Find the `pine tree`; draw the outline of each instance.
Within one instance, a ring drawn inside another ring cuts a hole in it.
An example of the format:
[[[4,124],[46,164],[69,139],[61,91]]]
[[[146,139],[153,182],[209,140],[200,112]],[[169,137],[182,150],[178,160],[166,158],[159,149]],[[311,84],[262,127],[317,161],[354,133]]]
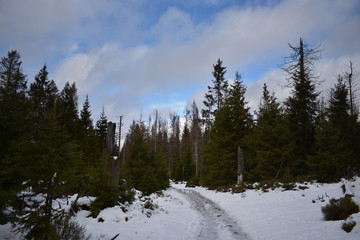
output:
[[[170,114],[170,125],[169,146],[169,150],[168,167],[169,171],[168,171],[171,178],[173,178],[177,180],[181,180],[182,174],[181,165],[182,167],[181,160],[181,149],[180,128],[180,119],[179,115],[175,114]]]
[[[35,82],[32,83],[28,92],[29,96],[30,106],[31,110],[30,112],[34,126],[33,127],[33,138],[36,142],[37,132],[39,129],[41,123],[44,119],[50,112],[54,110],[55,104],[58,97],[58,90],[54,81],[48,79],[48,74],[47,67],[45,64],[43,67],[35,77]]]
[[[82,131],[87,132],[85,131],[89,131],[93,129],[92,119],[91,118],[90,103],[88,95],[86,95],[86,97],[85,101],[83,105],[83,107],[80,113],[80,124]]]
[[[295,141],[295,147],[294,156],[297,160],[292,162],[292,166],[291,170],[294,175],[300,175],[307,174],[306,160],[308,156],[314,154],[315,132],[315,122],[317,106],[317,102],[316,99],[318,95],[315,89],[315,85],[314,81],[316,78],[313,68],[314,61],[319,60],[319,46],[313,49],[308,47],[310,46],[300,38],[299,46],[293,46],[289,44],[292,53],[285,61],[283,68],[288,75],[289,85],[295,89],[292,90],[292,94],[286,101],[286,108],[288,119],[288,123],[290,130],[294,133]]]
[[[202,110],[202,115],[205,120],[206,127],[209,131],[213,123],[215,117],[217,113],[221,108],[223,104],[227,94],[228,85],[228,81],[225,79],[226,67],[223,67],[222,64],[223,63],[219,58],[217,62],[214,66],[213,64],[214,71],[212,72],[214,79],[212,80],[213,86],[208,86],[208,93],[205,94],[205,99],[203,102],[206,108]]]
[[[151,145],[149,130],[143,121],[137,122],[134,121],[130,128],[126,141],[127,155],[122,171],[129,185],[141,191],[146,195],[148,195],[159,190],[163,189],[168,186],[168,176],[166,173],[165,159],[161,156],[160,151],[155,154]]]
[[[193,159],[192,152],[192,148],[190,131],[188,125],[188,120],[187,120],[183,129],[183,132],[181,140],[181,160],[180,160],[182,167],[181,166],[182,172],[182,179],[183,181],[187,181],[191,180],[191,178],[195,176],[195,162]]]
[[[246,140],[250,150],[247,163],[248,171],[248,179],[254,181],[271,180],[281,178],[283,179],[287,177],[288,171],[288,161],[291,157],[294,145],[291,134],[286,126],[282,110],[273,93],[271,95],[268,90],[266,84],[264,84],[262,98],[259,105],[259,109],[257,113],[257,120],[253,130]]]
[[[236,183],[237,177],[237,149],[240,144],[244,145],[246,143],[243,140],[250,131],[252,124],[252,119],[244,97],[246,89],[242,82],[239,74],[237,72],[235,81],[226,91],[227,94],[221,108],[216,112],[215,119],[213,126],[210,131],[210,142],[205,145],[204,156],[204,174],[202,179],[202,183],[212,188],[220,186],[224,186]]]
[[[28,156],[21,166],[26,169],[28,182],[23,187],[31,186],[33,194],[43,194],[43,198],[36,198],[33,200],[29,200],[27,207],[20,211],[19,225],[17,230],[25,234],[28,239],[58,239],[58,233],[56,230],[56,221],[63,216],[63,212],[56,211],[53,207],[55,199],[66,195],[71,194],[77,183],[78,177],[77,170],[81,155],[77,151],[74,143],[70,138],[65,129],[60,126],[55,111],[46,116],[39,129],[37,142],[31,144],[30,148],[21,150],[27,152]]]
[[[60,95],[58,103],[59,112],[61,113],[60,119],[61,123],[65,126],[67,130],[71,135],[73,139],[78,139],[79,141],[79,133],[80,135],[79,127],[78,104],[78,98],[76,85],[75,83],[71,84],[67,82],[64,87],[62,91],[61,90]]]
[[[309,165],[312,174],[317,180],[326,182],[338,180],[342,177],[352,177],[358,169],[357,154],[356,155],[359,140],[358,129],[358,125],[351,113],[351,106],[350,104],[348,90],[342,76],[338,75],[338,82],[331,90],[329,102],[329,106],[326,112],[326,117],[321,120],[316,130],[316,152],[314,156],[310,158]]]
[[[190,115],[191,114],[190,119],[191,117],[191,125],[190,130],[192,145],[192,150],[193,150],[192,154],[195,164],[195,171],[196,177],[200,177],[202,170],[202,165],[201,161],[202,157],[203,142],[202,129],[201,119],[200,117],[199,110],[194,100],[191,107]]]
[[[21,161],[23,156],[18,151],[21,142],[28,141],[29,137],[30,127],[28,111],[28,102],[26,94],[27,88],[27,82],[26,77],[23,73],[21,67],[20,54],[16,51],[9,51],[6,57],[1,57],[0,68],[0,221],[3,222],[3,208],[8,204],[8,200],[13,197],[16,190],[20,187],[24,177],[21,173],[22,168],[17,168],[17,162]]]
[[[95,132],[96,130],[96,135],[99,137],[101,146],[104,147],[105,147],[105,141],[107,133],[107,124],[108,126],[107,116],[105,115],[104,106],[100,115],[100,119],[96,122],[96,127]]]

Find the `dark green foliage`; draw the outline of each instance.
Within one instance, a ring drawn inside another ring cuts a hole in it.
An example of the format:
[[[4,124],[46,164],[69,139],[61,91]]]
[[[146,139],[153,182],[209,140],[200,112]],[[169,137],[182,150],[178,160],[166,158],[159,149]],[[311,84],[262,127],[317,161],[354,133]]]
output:
[[[357,124],[349,113],[350,106],[346,87],[341,76],[338,77],[338,83],[331,90],[329,107],[325,111],[322,118],[319,119],[316,131],[316,151],[314,155],[309,157],[308,165],[314,178],[323,182],[327,182],[339,180],[341,177],[350,176],[347,173],[348,169],[352,168],[356,168],[356,163],[354,163],[356,158],[354,142],[356,143],[358,138],[355,134],[357,129]]]
[[[34,134],[33,138],[36,139],[37,130],[39,129],[39,125],[50,112],[54,110],[56,101],[58,96],[58,90],[54,81],[48,79],[48,74],[47,67],[45,64],[43,67],[35,77],[35,82],[32,83],[28,92],[29,96],[30,106],[30,112],[34,126],[33,125],[34,130]]]
[[[44,194],[42,200],[38,202],[34,201],[28,206],[29,212],[25,212],[21,209],[19,209],[20,216],[23,215],[19,220],[18,230],[23,232],[29,239],[34,238],[38,239],[41,233],[48,232],[47,238],[57,239],[57,234],[54,223],[62,213],[58,213],[52,206],[55,199],[70,194],[76,185],[78,177],[77,167],[79,163],[81,156],[76,149],[76,145],[71,141],[69,136],[65,130],[60,126],[56,117],[57,113],[50,113],[40,125],[37,141],[29,143],[23,146],[20,151],[24,151],[23,162],[18,163],[26,173],[27,184],[22,187],[30,186],[34,194]]]
[[[359,207],[352,199],[347,197],[342,197],[344,198],[336,199],[330,199],[330,203],[325,206],[321,208],[325,220],[329,221],[342,220],[346,220],[351,214],[358,213],[359,211]]]
[[[352,229],[356,226],[356,222],[354,221],[351,221],[343,223],[342,228],[344,231],[348,233],[352,231]]]
[[[317,107],[317,103],[316,99],[318,95],[315,89],[314,77],[316,78],[313,72],[313,62],[319,59],[319,52],[318,48],[309,48],[308,44],[300,38],[299,46],[296,47],[289,44],[292,54],[287,58],[283,68],[288,75],[289,85],[293,87],[292,94],[285,103],[289,129],[293,132],[295,141],[294,158],[297,160],[292,162],[293,167],[291,169],[292,174],[299,175],[305,175],[308,171],[306,163],[308,155],[312,155],[314,152],[315,134],[315,120]]]
[[[236,79],[226,91],[228,93],[220,109],[218,109],[215,116],[215,120],[212,127],[209,132],[209,143],[205,145],[203,165],[204,170],[201,183],[211,188],[215,188],[218,186],[227,186],[236,183],[237,175],[237,149],[239,145],[246,149],[245,137],[250,131],[252,124],[252,119],[245,101],[244,96],[246,89],[242,82],[238,73],[236,75]]]
[[[20,171],[16,166],[21,157],[17,150],[19,149],[19,142],[24,142],[28,138],[30,127],[29,128],[28,102],[26,98],[27,83],[26,76],[22,73],[20,55],[17,51],[9,51],[6,57],[1,57],[0,68],[0,211],[3,211],[5,206],[9,203],[8,200],[12,198],[15,192],[18,190],[23,178]]]
[[[208,93],[205,94],[205,101],[203,101],[206,108],[202,110],[202,115],[205,120],[206,126],[209,130],[213,123],[215,116],[222,106],[225,100],[227,94],[228,86],[228,82],[225,78],[226,68],[222,66],[222,62],[219,58],[217,62],[214,66],[213,64],[214,71],[212,72],[214,79],[212,80],[213,86],[208,86]]]
[[[80,113],[80,126],[83,132],[85,132],[89,131],[93,129],[93,125],[91,117],[90,104],[89,98],[87,94],[86,97],[85,101],[83,105],[83,108]]]
[[[100,118],[96,123],[96,127],[95,132],[96,132],[96,136],[98,136],[101,145],[105,146],[105,142],[107,131],[107,116],[105,114],[104,108],[103,108],[101,113]]]
[[[272,179],[282,179],[289,173],[286,170],[290,168],[292,153],[294,146],[293,137],[286,126],[280,105],[276,100],[274,94],[270,94],[267,88],[266,84],[264,84],[262,97],[257,114],[257,121],[250,135],[246,139],[251,149],[248,155],[248,179],[251,181],[260,181]]]
[[[149,130],[143,122],[136,122],[134,121],[130,128],[130,130],[125,144],[127,148],[127,157],[124,165],[123,173],[129,185],[141,191],[146,195],[168,187],[169,182],[166,169],[165,160],[161,152],[154,153],[151,148],[150,144]]]
[[[64,125],[66,129],[71,135],[73,139],[79,139],[79,134],[80,134],[79,130],[79,126],[78,105],[78,98],[76,84],[74,83],[70,85],[71,84],[67,81],[63,89],[60,93],[60,95],[57,104],[58,102],[58,109],[60,114],[61,112],[60,118],[60,122]]]
[[[50,239],[55,240],[77,240],[90,239],[91,236],[86,234],[86,230],[85,227],[72,220],[70,215],[59,212],[59,213],[51,218],[50,223],[44,215],[41,215],[41,211],[35,211],[31,212],[27,219],[32,218],[33,224],[31,228],[24,232],[23,231],[28,229],[17,229],[17,232],[25,233],[25,239],[33,239],[46,240]]]

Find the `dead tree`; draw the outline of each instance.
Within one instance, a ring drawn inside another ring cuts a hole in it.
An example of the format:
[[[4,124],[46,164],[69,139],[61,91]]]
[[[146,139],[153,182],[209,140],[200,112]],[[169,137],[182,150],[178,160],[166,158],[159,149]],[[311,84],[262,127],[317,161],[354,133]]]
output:
[[[106,145],[107,155],[110,156],[114,155],[115,142],[115,138],[116,124],[111,122],[108,122],[107,130],[106,141]]]
[[[237,158],[238,162],[237,179],[237,186],[239,186],[243,184],[244,179],[243,175],[244,169],[244,159],[243,150],[242,150],[239,145],[238,148]]]

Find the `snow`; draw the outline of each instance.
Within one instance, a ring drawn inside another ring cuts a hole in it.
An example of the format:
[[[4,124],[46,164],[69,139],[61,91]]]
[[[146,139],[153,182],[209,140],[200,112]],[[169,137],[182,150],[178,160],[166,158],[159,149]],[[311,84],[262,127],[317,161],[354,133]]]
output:
[[[130,240],[134,239],[181,240],[190,239],[237,239],[270,240],[287,239],[292,240],[305,239],[309,240],[328,239],[360,239],[360,213],[350,216],[357,224],[351,232],[347,233],[340,228],[345,221],[324,221],[321,211],[321,207],[327,204],[331,198],[339,198],[344,196],[342,185],[345,185],[347,194],[352,193],[356,202],[360,205],[360,177],[355,180],[351,182],[343,180],[339,183],[327,184],[309,183],[296,185],[308,188],[286,191],[281,188],[264,192],[260,190],[246,190],[246,192],[233,194],[229,192],[225,193],[212,191],[202,187],[186,188],[184,184],[178,184],[172,183],[171,187],[161,194],[153,194],[148,197],[143,197],[138,193],[133,204],[127,206],[128,211],[124,212],[120,206],[104,209],[97,218],[88,217],[90,211],[81,210],[73,219],[85,226],[92,239],[110,239],[119,233],[118,239],[125,239]],[[11,224],[0,226],[0,239],[17,239],[11,232]],[[57,201],[56,206],[60,205],[67,210],[70,203],[76,199],[76,195]],[[88,204],[95,198],[83,197],[78,201],[83,204]],[[200,194],[198,200],[204,201],[204,206],[195,203],[192,195]],[[235,238],[229,228],[235,228],[241,233],[239,238]],[[153,210],[143,207],[148,200],[152,203]],[[203,235],[204,231],[211,231],[211,234]],[[229,227],[229,221],[233,225],[238,225]],[[219,217],[215,220],[211,218]]]

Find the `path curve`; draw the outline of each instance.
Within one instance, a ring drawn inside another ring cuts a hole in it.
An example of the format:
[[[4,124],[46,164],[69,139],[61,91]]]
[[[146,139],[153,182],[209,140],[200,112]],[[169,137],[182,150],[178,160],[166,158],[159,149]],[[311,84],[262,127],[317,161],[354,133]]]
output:
[[[200,224],[202,224],[198,233],[197,239],[202,240],[219,240],[217,239],[228,240],[234,239],[241,240],[248,240],[250,239],[248,235],[244,233],[235,220],[230,216],[216,203],[197,192],[193,190],[189,189],[176,189],[176,191],[185,196],[186,199],[190,202],[193,207],[199,214],[203,220]]]

